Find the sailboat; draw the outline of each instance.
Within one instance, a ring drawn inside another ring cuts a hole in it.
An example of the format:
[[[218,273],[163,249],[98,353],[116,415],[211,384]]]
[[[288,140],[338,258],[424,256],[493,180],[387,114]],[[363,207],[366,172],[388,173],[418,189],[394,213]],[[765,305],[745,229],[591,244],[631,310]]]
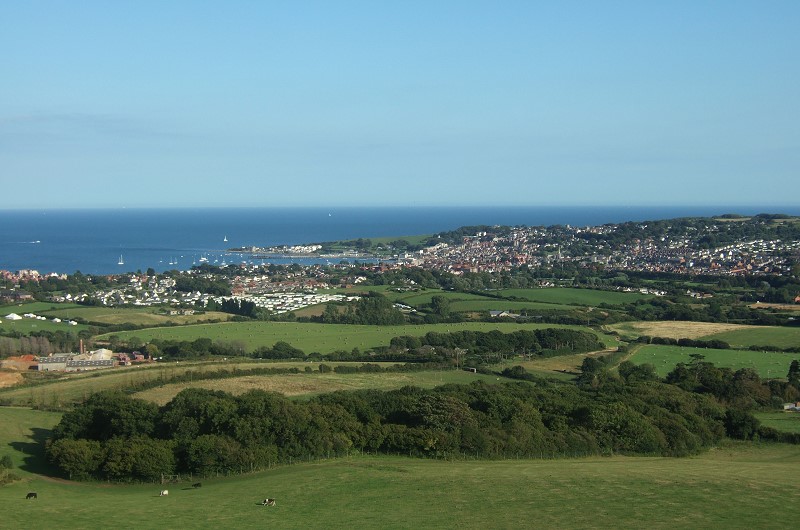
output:
[[[228,240],[226,235],[225,234],[223,241],[223,242],[227,242]]]
[[[124,262],[123,257],[121,254],[118,261],[118,265],[124,265]]]

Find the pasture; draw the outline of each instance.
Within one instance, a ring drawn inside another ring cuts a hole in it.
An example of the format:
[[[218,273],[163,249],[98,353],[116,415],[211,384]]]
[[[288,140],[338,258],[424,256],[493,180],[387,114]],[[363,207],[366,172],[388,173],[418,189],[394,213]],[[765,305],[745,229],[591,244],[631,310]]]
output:
[[[404,335],[421,336],[429,332],[445,333],[466,330],[486,332],[496,330],[506,333],[524,329],[565,328],[592,331],[583,327],[552,324],[471,322],[462,323],[388,326],[369,326],[357,325],[254,321],[250,322],[231,322],[215,324],[203,324],[165,328],[155,328],[113,333],[124,341],[129,337],[137,337],[146,342],[155,338],[164,340],[187,341],[203,338],[224,342],[241,341],[248,352],[262,346],[272,347],[277,341],[284,341],[308,353],[316,352],[324,354],[336,351],[351,351],[354,347],[363,351],[380,346],[388,346],[392,337]],[[614,346],[618,343],[610,335],[598,334],[599,339],[608,346]],[[97,336],[98,341],[108,340],[109,334]]]
[[[185,388],[201,388],[224,391],[236,395],[255,389],[277,392],[290,397],[309,397],[320,394],[343,390],[361,390],[366,389],[389,390],[410,386],[428,388],[451,383],[465,384],[478,380],[495,383],[497,378],[493,376],[472,373],[461,370],[448,370],[442,371],[373,373],[336,374],[332,372],[322,374],[318,372],[313,373],[285,374],[258,376],[245,376],[227,379],[201,380],[195,382],[168,384],[136,393],[134,397],[164,405]],[[311,366],[316,370],[317,364]]]
[[[316,370],[318,365],[302,362],[275,362],[261,361],[239,362],[206,361],[200,362],[161,363],[149,365],[137,365],[106,370],[58,375],[46,374],[51,381],[33,385],[0,389],[0,401],[3,405],[61,407],[84,401],[92,393],[105,390],[134,388],[143,383],[158,380],[165,382],[171,378],[189,373],[198,374],[201,380],[204,375],[220,371],[231,373],[258,368],[297,368],[301,370],[308,366],[313,366]],[[329,366],[334,367],[340,365],[360,365],[364,363],[328,362]],[[375,363],[379,364],[395,364],[393,363]]]
[[[730,331],[748,329],[755,326],[749,326],[734,324],[679,321],[641,321],[637,322],[623,322],[606,326],[609,330],[619,333],[624,340],[634,340],[640,336],[654,336],[678,339],[682,338],[697,339],[703,337],[711,337],[719,333]]]
[[[800,347],[800,327],[751,326],[749,326],[744,329],[735,329],[715,333],[705,336],[699,338],[704,339],[717,339],[727,342],[734,347],[747,347],[755,345],[760,346],[772,346],[783,349],[793,347]]]
[[[775,412],[755,412],[754,416],[765,426],[773,428],[779,431],[794,433],[800,433],[800,413],[794,412],[789,412],[777,411]]]
[[[674,346],[656,345],[643,345],[628,359],[635,364],[649,363],[654,366],[659,376],[664,377],[680,362],[687,364],[693,360],[689,355],[696,354],[704,356],[703,361],[710,362],[719,367],[729,368],[735,371],[742,368],[752,368],[763,378],[785,378],[792,360],[800,358],[800,354],[792,354],[777,352],[769,352],[696,348]]]
[[[227,321],[233,316],[227,313],[213,311],[191,315],[169,315],[164,313],[164,307],[123,308],[115,307],[91,307],[77,306],[44,311],[42,314],[51,318],[56,317],[63,319],[72,319],[79,318],[89,322],[95,322],[100,324],[115,325],[127,323],[135,325],[148,326],[158,326],[170,324],[182,325],[214,320]]]
[[[553,287],[553,288],[518,289],[504,289],[491,292],[506,298],[510,297],[537,302],[572,305],[589,306],[597,306],[601,304],[618,305],[635,302],[641,300],[653,298],[653,295],[646,295],[639,293],[590,289],[566,288]]]
[[[4,332],[17,332],[23,335],[27,335],[33,332],[45,331],[52,332],[61,331],[65,333],[71,333],[76,334],[82,330],[88,329],[88,326],[79,324],[75,325],[70,325],[65,322],[56,323],[51,321],[51,319],[41,320],[30,318],[25,318],[13,321],[5,318],[6,312],[0,316],[0,329]],[[45,316],[41,312],[35,314]]]
[[[47,477],[45,467],[33,463],[33,432],[39,440],[57,420],[57,415],[33,411],[10,415],[0,408],[0,426],[21,417],[20,439],[8,439],[5,430],[0,431],[6,449],[11,442],[15,462],[27,460],[23,480],[0,488],[0,507],[5,528],[130,528],[153,529],[176,528],[254,528],[273,527],[290,529],[371,528],[518,528],[534,525],[540,528],[673,528],[794,527],[800,512],[796,489],[796,466],[800,465],[800,446],[731,443],[692,458],[616,457],[548,460],[443,461],[391,456],[357,455],[338,459],[300,463],[242,476],[219,478],[186,477],[182,483],[168,485],[169,496],[159,498],[160,484],[119,485],[104,483],[78,483]],[[263,507],[259,502],[268,497],[277,499],[274,507]],[[36,500],[24,500],[28,491],[39,494]],[[192,488],[191,483],[201,480],[202,488]]]
[[[71,303],[39,302],[27,302],[25,303],[6,305],[0,305],[0,318],[1,318],[10,313],[16,313],[21,315],[24,313],[32,313],[39,314],[42,312],[52,310],[84,307],[77,304]]]

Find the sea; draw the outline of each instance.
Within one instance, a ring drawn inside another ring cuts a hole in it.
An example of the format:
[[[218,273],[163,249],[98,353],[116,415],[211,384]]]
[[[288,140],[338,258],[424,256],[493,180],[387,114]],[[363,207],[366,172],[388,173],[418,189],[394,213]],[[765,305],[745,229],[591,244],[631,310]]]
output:
[[[748,215],[760,213],[777,213],[800,215],[800,206],[783,207],[703,206],[661,207],[622,206],[587,207],[532,206],[528,207],[369,207],[323,208],[274,207],[270,208],[77,209],[0,210],[0,270],[36,270],[43,273],[111,274],[141,270],[186,270],[203,262],[215,264],[253,263],[251,255],[228,252],[230,248],[254,246],[262,247],[303,244],[359,238],[394,237],[436,233],[470,225],[550,226],[555,225],[589,226],[630,221],[642,221],[691,216],[711,216],[729,213]],[[293,258],[273,258],[255,263],[325,263],[325,259]]]

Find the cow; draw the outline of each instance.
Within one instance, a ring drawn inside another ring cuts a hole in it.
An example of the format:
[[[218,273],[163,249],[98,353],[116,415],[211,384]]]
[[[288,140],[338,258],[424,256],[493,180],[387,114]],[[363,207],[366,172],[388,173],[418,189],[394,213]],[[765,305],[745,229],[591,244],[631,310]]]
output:
[[[38,497],[37,493],[35,492],[30,492],[26,495],[26,499],[37,499]]]
[[[167,491],[169,490],[161,490],[160,492],[160,496],[167,496],[169,492]]]
[[[261,504],[265,506],[270,506],[274,507],[276,503],[275,500],[276,499],[266,498],[268,499],[264,499]]]
[[[199,488],[203,485],[199,482],[197,483],[192,484],[192,488]]]

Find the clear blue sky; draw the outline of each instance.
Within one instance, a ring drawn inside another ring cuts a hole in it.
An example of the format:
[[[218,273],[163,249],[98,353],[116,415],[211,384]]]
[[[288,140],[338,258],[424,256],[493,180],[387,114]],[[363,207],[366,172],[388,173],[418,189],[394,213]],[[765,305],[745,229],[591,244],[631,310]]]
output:
[[[39,207],[355,205],[563,205],[797,204],[800,192],[800,1],[486,1],[142,1],[6,1],[0,3],[0,184],[4,207]]]

